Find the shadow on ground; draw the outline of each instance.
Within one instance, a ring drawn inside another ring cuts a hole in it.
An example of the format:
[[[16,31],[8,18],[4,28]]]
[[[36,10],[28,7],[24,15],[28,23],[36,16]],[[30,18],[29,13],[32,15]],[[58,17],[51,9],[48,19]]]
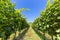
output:
[[[43,40],[50,40],[44,36],[46,35],[44,35],[38,31],[34,28],[33,29],[39,37]]]
[[[30,27],[26,28],[22,33],[20,33],[18,37],[12,39],[15,40],[23,40],[23,39],[29,28]]]

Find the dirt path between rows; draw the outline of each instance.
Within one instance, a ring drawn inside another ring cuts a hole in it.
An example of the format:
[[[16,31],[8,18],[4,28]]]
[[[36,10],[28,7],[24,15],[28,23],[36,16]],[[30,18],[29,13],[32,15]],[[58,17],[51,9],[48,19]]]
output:
[[[28,30],[29,31],[25,30],[28,32],[26,32],[21,35],[20,36],[17,40],[41,40],[41,38],[36,34],[32,28],[31,26]]]

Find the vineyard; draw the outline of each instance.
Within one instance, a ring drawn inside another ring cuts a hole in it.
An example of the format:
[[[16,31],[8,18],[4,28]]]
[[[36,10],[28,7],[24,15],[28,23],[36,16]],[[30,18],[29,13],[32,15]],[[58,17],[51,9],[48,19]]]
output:
[[[48,34],[51,36],[51,39],[50,40],[60,40],[58,39],[60,34],[60,1],[53,1],[53,3],[52,4],[50,4],[50,0],[48,0],[46,9],[44,11],[41,12],[41,15],[39,17],[35,19],[35,21],[33,22],[32,27],[35,29],[41,31],[44,33],[44,35],[47,33]],[[54,39],[55,36],[55,39]],[[57,38],[58,37],[58,38]]]
[[[28,33],[25,35],[28,35],[28,37],[32,36],[31,40],[38,40],[36,39],[41,40],[60,40],[60,0],[52,0],[52,4],[50,1],[50,0],[47,1],[47,5],[45,9],[42,11],[41,10],[40,16],[35,19],[34,22],[30,23],[29,23],[23,15],[22,13],[24,10],[28,10],[26,8],[16,9],[15,10],[15,5],[17,4],[11,3],[11,0],[0,0],[0,40],[22,40],[20,39],[22,38],[16,39],[18,35],[19,36],[23,35],[22,36],[25,34],[26,31]],[[41,36],[40,38],[38,37]],[[21,33],[22,33],[23,34],[21,34]],[[20,34],[21,35],[19,35],[19,34]],[[38,35],[38,36],[37,37],[37,35]],[[12,37],[11,38],[11,36],[12,36]],[[15,39],[13,39],[13,38],[14,38]],[[27,40],[27,39],[26,38],[26,40]],[[29,40],[29,39],[28,38],[28,40]]]

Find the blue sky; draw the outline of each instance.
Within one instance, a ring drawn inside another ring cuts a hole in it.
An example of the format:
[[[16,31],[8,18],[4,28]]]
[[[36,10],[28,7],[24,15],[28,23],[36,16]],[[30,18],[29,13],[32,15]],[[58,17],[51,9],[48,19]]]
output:
[[[47,0],[11,0],[12,4],[13,3],[15,2],[16,4],[15,9],[26,8],[31,9],[28,11],[23,11],[22,13],[26,18],[28,22],[33,22],[35,18],[39,16],[40,15],[40,11],[44,10],[45,9]]]

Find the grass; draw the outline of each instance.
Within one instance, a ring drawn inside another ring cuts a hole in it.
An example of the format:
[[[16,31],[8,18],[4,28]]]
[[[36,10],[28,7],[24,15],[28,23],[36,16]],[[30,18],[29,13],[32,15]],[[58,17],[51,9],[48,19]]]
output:
[[[14,33],[12,34],[11,35],[9,39],[7,40],[14,40],[16,38],[17,40],[19,36],[24,35],[22,34],[26,32],[25,31],[29,30],[26,28],[22,30],[21,29],[20,35],[18,31],[16,33],[16,37],[14,39]]]

